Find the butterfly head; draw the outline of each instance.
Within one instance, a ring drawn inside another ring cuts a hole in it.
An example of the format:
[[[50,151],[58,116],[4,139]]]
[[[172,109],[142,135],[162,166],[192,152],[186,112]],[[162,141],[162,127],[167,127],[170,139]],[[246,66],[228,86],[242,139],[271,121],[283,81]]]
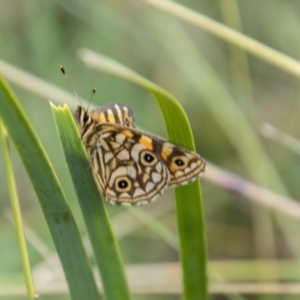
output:
[[[80,106],[79,105],[76,111],[76,118],[78,123],[79,133],[80,131],[80,136],[83,137],[86,132],[89,132],[89,127],[90,129],[93,123],[94,123],[91,117],[85,109]]]

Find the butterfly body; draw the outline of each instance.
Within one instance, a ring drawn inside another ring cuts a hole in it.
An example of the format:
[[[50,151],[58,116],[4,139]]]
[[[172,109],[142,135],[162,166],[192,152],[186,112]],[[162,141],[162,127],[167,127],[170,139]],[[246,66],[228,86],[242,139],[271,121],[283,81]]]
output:
[[[132,110],[125,105],[116,103],[88,112],[79,106],[76,113],[79,126],[80,135],[86,149],[94,174],[95,178],[104,194],[109,201],[114,204],[136,205],[150,202],[163,193],[166,188],[187,183],[195,179],[204,172],[205,166],[205,162],[198,154],[179,146],[173,144],[164,139],[135,129],[134,119]]]

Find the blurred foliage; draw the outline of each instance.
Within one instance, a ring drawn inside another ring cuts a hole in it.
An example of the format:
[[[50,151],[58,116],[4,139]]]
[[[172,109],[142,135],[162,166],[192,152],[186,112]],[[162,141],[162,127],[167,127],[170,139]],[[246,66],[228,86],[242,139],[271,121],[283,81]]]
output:
[[[181,101],[191,122],[197,150],[205,159],[225,169],[252,181],[256,179],[251,176],[260,166],[254,164],[251,171],[240,156],[238,150],[206,104],[213,102],[222,114],[231,114],[227,107],[222,105],[222,92],[219,99],[214,99],[220,85],[243,113],[278,173],[289,195],[295,199],[299,199],[299,157],[281,145],[260,135],[260,124],[266,122],[299,139],[299,90],[297,78],[255,57],[242,52],[213,36],[154,8],[143,1],[126,0],[96,1],[36,1],[2,0],[0,12],[0,59],[28,72],[60,88],[71,92],[59,70],[59,64],[64,65],[78,94],[82,97],[88,99],[94,86],[99,89],[93,100],[96,105],[117,101],[126,103],[134,110],[137,126],[165,137],[165,129],[160,111],[150,95],[143,89],[121,79],[87,69],[77,56],[78,48],[85,47],[104,54],[128,66],[166,89]],[[208,255],[211,261],[271,259],[279,266],[281,261],[286,259],[298,261],[300,254],[299,221],[285,215],[275,218],[273,212],[260,205],[251,203],[242,195],[233,193],[206,180],[202,180],[207,225]],[[299,19],[300,3],[296,1],[265,0],[261,1],[207,0],[197,1],[187,0],[178,2],[217,21],[234,27],[249,36],[296,59],[300,60]],[[47,151],[69,199],[75,197],[48,102],[20,87],[13,86]],[[178,251],[148,225],[142,225],[121,237],[120,246],[125,262],[129,264],[178,261]],[[0,232],[0,256],[2,260],[0,271],[0,291],[6,284],[23,283],[17,244],[13,226],[7,217],[9,202],[3,163],[0,158]],[[54,248],[37,200],[20,161],[12,146],[14,166],[24,221],[48,247],[49,255]],[[171,192],[167,192],[154,203],[141,209],[151,214],[163,211],[158,220],[176,235],[177,231]],[[298,299],[298,295],[258,294],[238,295],[212,294],[212,299]],[[43,262],[43,257],[32,240],[29,249],[33,270]],[[147,295],[140,294],[135,296],[136,300],[161,299],[180,299],[179,294]],[[120,214],[131,214],[127,209],[108,206],[111,217],[117,221]],[[85,231],[76,201],[70,201],[80,228]],[[258,269],[252,281],[266,280],[264,272]],[[299,275],[291,263],[292,281],[299,281]],[[70,299],[65,296],[42,296],[41,299]],[[280,276],[277,267],[272,267],[275,282]],[[249,147],[249,160],[256,160]],[[205,90],[205,86],[216,87],[216,90]],[[236,124],[231,129],[234,133],[240,124]],[[266,183],[255,181],[262,186]],[[214,274],[219,272],[215,266]],[[234,278],[238,281],[238,272]]]

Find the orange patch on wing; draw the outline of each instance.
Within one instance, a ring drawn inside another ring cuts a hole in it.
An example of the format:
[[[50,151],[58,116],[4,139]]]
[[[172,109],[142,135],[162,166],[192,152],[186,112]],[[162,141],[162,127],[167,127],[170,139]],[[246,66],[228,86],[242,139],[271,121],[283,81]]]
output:
[[[96,122],[103,123],[108,121],[106,119],[104,113],[100,112],[102,113],[92,113],[90,114],[93,120],[98,121]]]
[[[144,135],[143,134],[139,140],[139,144],[140,143],[145,146],[148,150],[153,150],[152,139]]]
[[[108,109],[107,111],[108,119],[109,123],[115,124],[115,118],[113,113],[112,110]]]
[[[131,131],[127,130],[123,130],[122,133],[122,135],[123,133],[126,137],[131,138],[133,137],[133,133]]]

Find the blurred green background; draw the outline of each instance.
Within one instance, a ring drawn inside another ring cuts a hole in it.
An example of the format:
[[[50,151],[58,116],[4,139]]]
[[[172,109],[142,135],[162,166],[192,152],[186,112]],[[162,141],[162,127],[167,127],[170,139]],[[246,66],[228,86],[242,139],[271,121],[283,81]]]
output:
[[[43,80],[49,84],[73,94],[59,70],[59,65],[63,63],[79,97],[88,99],[94,86],[98,89],[93,101],[95,106],[113,102],[124,102],[134,109],[137,127],[162,136],[166,136],[162,115],[152,96],[144,89],[121,79],[87,68],[77,55],[79,49],[85,47],[110,57],[126,65],[169,91],[181,102],[190,120],[197,150],[208,162],[248,180],[237,185],[235,193],[227,189],[232,183],[228,174],[217,184],[220,173],[210,173],[201,180],[203,190],[212,299],[300,299],[300,259],[299,219],[278,209],[274,210],[259,203],[264,193],[254,192],[258,202],[253,203],[247,195],[248,181],[291,198],[299,200],[299,148],[290,149],[281,134],[271,140],[262,133],[262,125],[268,123],[295,138],[300,138],[299,121],[299,80],[274,66],[242,51],[206,32],[163,12],[144,1],[125,0],[97,1],[32,1],[2,0],[0,4],[0,62],[6,62]],[[131,270],[134,299],[181,299],[178,285],[171,280],[177,271],[173,272],[170,263],[178,264],[177,229],[172,190],[168,191],[153,204],[136,209],[108,206],[124,260]],[[237,1],[231,0],[189,0],[177,2],[212,19],[243,32],[254,39],[296,59],[300,58],[300,2],[291,0]],[[36,287],[48,287],[52,293],[42,292],[40,299],[71,299],[60,287],[62,277],[60,267],[55,257],[55,250],[35,194],[15,150],[11,148],[24,222],[28,232],[30,258]],[[14,89],[40,138],[63,185],[81,231],[86,234],[48,101],[57,102],[55,95],[46,94],[42,97],[32,91],[32,85],[25,88],[12,83]],[[24,285],[14,226],[10,220],[10,205],[2,158],[0,161],[0,299],[25,299],[17,293]],[[171,284],[158,291],[152,281],[155,276],[154,267],[164,267]],[[6,72],[0,64],[0,72],[6,77]]]

